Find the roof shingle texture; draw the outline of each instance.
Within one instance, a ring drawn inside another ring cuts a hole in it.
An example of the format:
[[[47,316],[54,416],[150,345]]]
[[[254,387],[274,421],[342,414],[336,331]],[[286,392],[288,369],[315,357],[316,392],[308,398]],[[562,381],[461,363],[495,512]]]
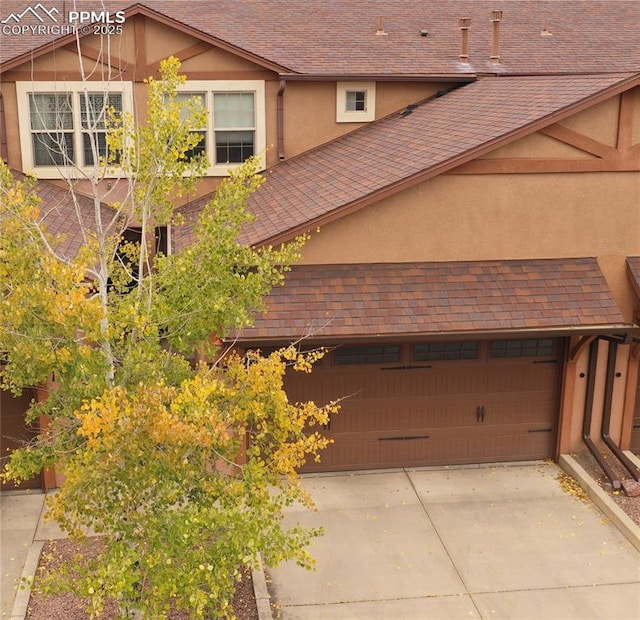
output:
[[[627,262],[627,271],[631,282],[637,294],[640,298],[640,256],[636,256],[634,257],[627,257],[626,264]]]
[[[491,72],[524,73],[538,72],[571,73],[601,71],[631,71],[640,69],[640,38],[637,31],[640,20],[640,3],[630,0],[442,0],[435,2],[419,0],[262,0],[144,0],[139,3],[210,36],[220,39],[267,61],[278,64],[293,74],[432,75]],[[5,35],[0,46],[0,62],[5,62],[51,41],[55,37],[43,35]],[[501,30],[501,64],[497,66],[489,61],[492,34],[491,13],[495,8],[503,11]],[[471,18],[469,65],[459,63],[460,39],[459,18]],[[134,6],[130,0],[82,0],[82,10],[113,10]],[[22,12],[29,3],[24,0],[3,0],[0,6],[0,19]],[[45,6],[69,9],[74,3],[51,0]],[[386,36],[376,36],[379,18],[383,18]],[[545,26],[554,36],[544,37],[540,34]],[[420,30],[428,30],[428,37],[420,36]]]
[[[243,330],[239,335],[241,340],[248,341],[297,339],[304,336],[312,338],[368,337],[402,335],[423,335],[500,330],[574,328],[607,325],[624,325],[624,320],[594,258],[436,263],[417,263],[310,265],[295,266],[286,278],[284,286],[274,289],[266,299],[267,311],[257,317],[254,327]]]
[[[304,226],[315,227],[315,221],[366,197],[408,180],[425,178],[431,171],[434,175],[442,165],[472,157],[480,149],[490,149],[492,145],[529,126],[549,118],[551,123],[555,115],[623,81],[629,75],[577,77],[518,77],[484,78],[420,105],[407,116],[396,113],[301,155],[276,165],[266,173],[267,181],[252,198],[251,209],[257,220],[246,228],[243,242],[257,244]],[[191,205],[185,212],[198,211],[206,201],[207,196]]]
[[[76,255],[84,243],[84,233],[96,232],[96,217],[95,204],[93,199],[45,181],[37,180],[35,188],[35,192],[41,200],[39,207],[41,216],[41,222],[54,241],[55,249],[60,256],[71,259]],[[105,228],[112,222],[115,212],[102,202],[99,206],[102,221]],[[12,170],[12,174],[17,181],[25,180],[25,175],[17,171]]]

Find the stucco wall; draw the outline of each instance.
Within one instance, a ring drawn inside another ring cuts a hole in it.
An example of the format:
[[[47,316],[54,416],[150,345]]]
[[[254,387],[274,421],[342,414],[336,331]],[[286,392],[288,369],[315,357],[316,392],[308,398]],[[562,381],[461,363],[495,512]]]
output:
[[[470,175],[437,177],[323,227],[319,233],[313,235],[304,250],[304,262],[312,263],[423,261],[460,261],[597,256],[618,301],[630,319],[631,294],[624,275],[624,257],[640,254],[640,173],[584,173],[580,174]]]
[[[364,123],[336,123],[336,81],[321,82],[292,81],[287,83],[284,93],[284,141],[286,158],[294,156],[315,146],[329,141],[360,127]],[[451,84],[424,82],[400,83],[396,82],[377,82],[376,87],[376,118],[380,118],[429,96],[441,89],[451,87]]]

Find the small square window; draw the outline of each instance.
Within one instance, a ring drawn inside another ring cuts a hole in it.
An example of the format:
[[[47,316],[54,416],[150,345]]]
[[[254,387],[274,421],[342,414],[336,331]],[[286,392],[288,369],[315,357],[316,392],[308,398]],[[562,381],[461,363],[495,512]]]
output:
[[[346,91],[346,112],[361,112],[366,111],[366,91]]]
[[[338,123],[353,122],[366,122],[373,121],[375,117],[376,82],[338,82],[336,94],[336,120]]]

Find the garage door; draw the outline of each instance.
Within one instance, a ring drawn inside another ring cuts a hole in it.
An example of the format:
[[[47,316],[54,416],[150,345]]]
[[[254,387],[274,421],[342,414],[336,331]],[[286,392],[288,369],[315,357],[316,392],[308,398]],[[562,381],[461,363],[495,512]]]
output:
[[[290,399],[296,401],[313,400],[322,405],[332,398],[343,397],[341,410],[323,432],[335,442],[323,452],[321,464],[308,464],[303,471],[322,471],[472,463],[540,459],[553,456],[557,426],[560,342],[549,339],[532,340],[498,340],[489,342],[424,343],[337,347],[311,375],[293,374],[287,377],[287,389]]]
[[[25,425],[24,416],[35,394],[30,390],[25,390],[20,397],[15,397],[9,392],[0,390],[0,464],[3,468],[10,452],[16,448],[22,446],[37,434],[37,429]],[[24,481],[17,486],[12,483],[2,482],[2,490],[26,489],[31,488],[42,488],[41,476],[37,476],[32,479]]]

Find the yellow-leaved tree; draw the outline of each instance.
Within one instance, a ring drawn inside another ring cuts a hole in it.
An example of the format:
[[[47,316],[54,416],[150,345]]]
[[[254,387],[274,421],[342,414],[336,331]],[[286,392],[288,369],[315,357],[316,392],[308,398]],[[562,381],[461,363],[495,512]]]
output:
[[[283,508],[296,501],[313,505],[298,483],[297,469],[328,443],[313,428],[326,422],[336,406],[289,402],[282,384],[287,366],[306,372],[321,353],[303,354],[291,346],[269,355],[220,355],[212,336],[224,337],[248,325],[272,287],[281,283],[290,264],[298,258],[303,239],[275,248],[253,249],[237,242],[243,226],[249,220],[248,199],[263,181],[250,160],[226,179],[192,225],[192,243],[176,254],[164,255],[153,248],[153,229],[184,223],[174,204],[177,198],[193,191],[209,164],[196,148],[206,113],[196,99],[187,102],[176,96],[183,81],[176,58],[162,62],[159,79],[148,79],[148,115],[142,124],[110,107],[106,95],[88,134],[96,163],[90,173],[76,169],[61,216],[71,219],[80,244],[49,234],[48,226],[55,214],[43,208],[36,180],[16,174],[0,162],[0,350],[6,358],[0,368],[2,386],[17,393],[30,386],[55,385],[46,401],[32,404],[28,417],[48,416],[50,423],[32,443],[14,452],[2,475],[14,481],[27,478],[53,464],[67,478],[58,493],[49,497],[52,513],[66,531],[76,536],[90,528],[103,537],[102,553],[77,565],[74,579],[54,575],[52,590],[68,589],[91,599],[91,614],[99,614],[107,599],[117,599],[122,617],[164,618],[171,607],[187,610],[193,618],[232,617],[231,603],[242,566],[255,564],[259,553],[269,566],[290,558],[307,567],[313,564],[306,546],[320,531],[283,526]],[[100,183],[110,169],[127,190],[105,206]],[[87,199],[74,192],[79,175],[95,192]],[[214,363],[194,362],[194,351]],[[106,143],[100,143],[97,129],[106,130]],[[125,234],[134,227],[139,233],[133,240]]]

